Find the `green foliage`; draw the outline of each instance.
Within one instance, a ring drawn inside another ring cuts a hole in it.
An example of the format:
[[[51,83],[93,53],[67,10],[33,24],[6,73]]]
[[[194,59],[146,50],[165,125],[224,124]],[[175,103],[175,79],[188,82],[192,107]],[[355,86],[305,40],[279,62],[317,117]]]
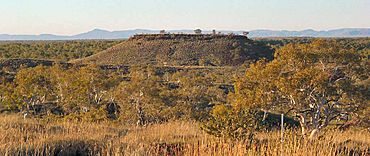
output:
[[[11,61],[1,64],[0,81],[0,107],[13,109],[38,105],[54,105],[63,109],[64,118],[82,121],[91,121],[98,122],[108,120],[107,104],[117,105],[117,115],[119,120],[125,123],[136,123],[140,125],[171,120],[186,119],[205,121],[204,128],[208,133],[221,137],[240,138],[250,137],[256,129],[257,122],[261,122],[261,109],[276,113],[283,113],[289,116],[300,115],[301,123],[310,129],[325,127],[327,122],[347,116],[352,117],[355,113],[364,120],[369,115],[369,88],[368,49],[364,44],[368,40],[354,40],[356,46],[346,46],[347,40],[316,40],[301,44],[287,44],[276,51],[274,61],[262,60],[250,65],[246,72],[242,66],[228,66],[241,64],[248,60],[252,60],[271,55],[269,49],[256,42],[233,36],[210,37],[206,39],[198,34],[199,39],[185,38],[160,38],[156,39],[140,38],[131,39],[102,53],[86,58],[87,62],[122,64],[134,65],[147,64],[156,64],[157,66],[130,67],[130,73],[111,70],[105,70],[99,65],[90,65],[86,66],[57,64],[50,67],[40,66],[33,68],[25,68],[9,71],[7,67],[14,65]],[[54,42],[60,44],[65,43],[65,48],[81,45],[81,49],[94,46],[89,44],[102,44],[106,41],[71,41],[61,42]],[[31,43],[43,48],[50,49],[58,46],[51,42],[20,42],[20,47]],[[34,58],[59,58],[62,53],[35,55]],[[67,60],[79,57],[72,57],[74,52],[65,52]],[[223,67],[189,67],[184,65],[225,66]],[[29,57],[21,53],[12,50],[14,56]],[[180,65],[176,67],[160,66],[166,62],[170,65]],[[224,88],[235,83],[234,88]],[[267,53],[259,53],[260,50],[267,50]],[[237,79],[233,80],[232,75],[236,75]],[[17,44],[12,42],[7,44]]]
[[[367,62],[356,49],[345,47],[339,42],[332,40],[315,40],[308,44],[288,44],[275,51],[275,59],[270,62],[265,60],[261,60],[251,65],[243,77],[238,78],[235,84],[235,93],[229,95],[230,108],[223,106],[218,106],[214,108],[211,114],[211,118],[204,125],[206,131],[211,134],[224,137],[239,138],[238,131],[243,130],[246,132],[255,130],[245,125],[260,123],[264,117],[256,115],[250,110],[255,110],[262,109],[299,117],[303,135],[304,136],[309,132],[311,137],[315,137],[320,130],[328,126],[328,124],[334,120],[339,120],[345,117],[350,118],[358,114],[364,114],[368,107],[368,85],[362,81],[369,79]],[[244,111],[249,113],[249,118],[245,119],[248,115],[240,116]]]
[[[90,109],[102,107],[103,102],[106,98],[108,92],[112,86],[118,83],[118,76],[113,74],[109,74],[103,71],[98,67],[94,66],[78,67],[74,67],[66,69],[57,64],[57,65],[50,67],[38,66],[34,68],[26,68],[18,71],[13,82],[3,82],[1,89],[2,93],[1,94],[2,99],[1,104],[12,108],[16,107],[24,109],[30,109],[38,105],[42,105],[52,103],[56,103],[64,108],[65,113],[76,113],[90,110]]]
[[[175,90],[173,94],[174,94],[176,98],[175,107],[180,108],[177,110],[185,110],[184,116],[187,116],[187,118],[192,118],[202,120],[207,118],[208,113],[215,104],[221,104],[225,103],[226,95],[222,91],[216,84],[217,78],[215,75],[210,74],[206,74],[199,72],[194,71],[192,72],[183,72],[177,73],[172,76],[173,81],[180,84],[179,88]]]
[[[206,132],[212,135],[219,137],[235,139],[240,139],[242,140],[248,137],[253,137],[253,133],[258,127],[257,111],[252,109],[248,110],[236,110],[232,108],[222,105],[217,105],[211,112],[211,117],[202,125],[202,129]],[[253,138],[248,138],[251,139]]]
[[[226,83],[230,83],[230,80],[219,80],[226,79],[222,74],[224,70],[209,72],[211,71],[198,71],[194,70],[184,71],[177,71],[174,73],[165,72],[162,76],[160,69],[151,67],[133,67],[128,75],[119,71],[114,71],[104,70],[99,67],[94,65],[82,66],[64,66],[60,64],[56,64],[50,67],[40,66],[33,68],[24,68],[19,70],[16,74],[14,80],[6,81],[2,81],[1,94],[1,106],[8,108],[23,108],[24,110],[31,109],[35,106],[51,111],[48,115],[55,114],[53,109],[58,109],[56,114],[62,114],[67,120],[72,119],[88,121],[100,121],[108,117],[108,104],[115,104],[119,105],[113,111],[117,113],[118,119],[127,123],[134,123],[140,120],[141,124],[146,124],[156,122],[162,122],[174,119],[191,119],[202,120],[206,118],[211,107],[216,104],[224,104],[226,96],[223,90],[219,88],[219,84]],[[40,116],[40,113],[34,113]]]
[[[19,106],[25,106],[29,107],[32,105],[36,105],[44,103],[47,101],[53,100],[55,92],[56,89],[52,83],[49,71],[48,69],[42,66],[39,66],[35,68],[24,69],[20,70],[17,74],[14,81],[16,86],[14,90],[14,93],[17,98],[18,96],[19,102]]]
[[[67,61],[71,60],[85,57],[93,55],[121,42],[116,40],[115,41],[97,40],[91,40],[87,41],[28,41],[0,42],[0,58],[22,58],[45,59],[50,59],[54,60]]]
[[[140,120],[141,124],[145,124],[149,122],[156,122],[163,121],[165,117],[163,114],[168,107],[165,107],[160,94],[164,88],[158,83],[159,79],[158,77],[149,71],[144,73],[142,70],[131,72],[130,81],[123,81],[115,88],[114,93],[115,99],[120,104],[122,114],[120,118],[131,123],[135,123],[136,121]]]
[[[115,99],[119,104],[121,108],[121,119],[132,123],[138,121],[140,117],[147,122],[159,122],[174,119],[179,119],[183,118],[201,120],[207,118],[209,110],[213,105],[223,103],[226,95],[217,85],[212,84],[215,78],[209,75],[199,72],[183,72],[183,71],[172,74],[167,74],[160,76],[156,75],[155,69],[151,67],[141,68],[143,69],[135,68],[131,70],[130,81],[123,81],[114,89]]]
[[[89,66],[78,68],[79,67],[74,67],[70,69],[64,70],[60,66],[56,65],[56,66],[51,67],[55,85],[58,89],[57,96],[57,101],[62,105],[69,111],[73,112],[78,111],[82,111],[82,109],[91,108],[97,108],[101,106],[104,99],[107,99],[108,94],[106,93],[111,89],[112,85],[117,84],[118,79],[117,75],[109,74],[99,69],[99,67],[91,65]]]
[[[19,98],[14,95],[14,84],[10,83],[6,83],[2,82],[0,84],[0,108],[9,109],[16,109],[20,106],[14,104],[19,103],[18,99]]]
[[[341,116],[359,112],[354,111],[360,109],[366,97],[361,92],[362,86],[357,85],[360,76],[355,71],[363,71],[365,67],[361,66],[361,56],[355,50],[344,48],[335,41],[316,40],[309,44],[289,44],[276,51],[274,60],[270,62],[260,61],[253,65],[247,71],[245,77],[241,78],[236,84],[236,90],[233,101],[233,105],[238,108],[247,109],[252,106],[256,106],[267,109],[282,112],[286,112],[300,116],[301,124],[304,131],[316,130],[320,130],[325,127],[333,120]],[[362,76],[368,77],[368,73]]]
[[[278,49],[279,48],[284,46],[288,44],[310,44],[316,40],[318,38],[299,37],[295,37],[297,38],[291,37],[293,38],[256,38],[255,41]],[[353,49],[361,53],[363,50],[370,49],[370,38],[323,38],[321,39],[330,42],[335,41],[344,48],[349,49]]]

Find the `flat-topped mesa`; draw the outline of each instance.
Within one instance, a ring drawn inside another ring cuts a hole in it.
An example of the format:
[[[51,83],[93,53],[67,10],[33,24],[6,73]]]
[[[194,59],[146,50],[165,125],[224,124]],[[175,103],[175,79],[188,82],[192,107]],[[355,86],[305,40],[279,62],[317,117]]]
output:
[[[227,34],[137,34],[129,38],[129,40],[148,40],[146,41],[153,40],[206,40],[219,39],[223,38],[228,39],[247,40],[248,39],[247,36],[243,35]]]
[[[119,44],[102,52],[96,54],[85,58],[72,61],[90,64],[100,64],[123,65],[141,65],[174,66],[239,66],[244,64],[248,64],[262,58],[273,59],[273,51],[268,47],[262,44],[249,39],[246,35],[224,34],[201,34],[197,33],[191,34],[172,34],[161,31],[162,34],[141,34],[135,35]]]

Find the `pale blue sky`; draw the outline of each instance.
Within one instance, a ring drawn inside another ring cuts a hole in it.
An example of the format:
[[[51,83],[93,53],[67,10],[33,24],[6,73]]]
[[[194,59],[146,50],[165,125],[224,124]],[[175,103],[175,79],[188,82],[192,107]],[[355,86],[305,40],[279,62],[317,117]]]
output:
[[[0,0],[0,34],[6,33],[11,34],[33,34],[48,33],[68,35],[84,32],[97,28],[112,30],[120,30],[141,28],[150,29],[189,29],[198,28],[205,29],[250,30],[254,29],[295,30],[311,29],[322,30],[349,27],[359,27],[361,28],[370,27],[370,0]]]

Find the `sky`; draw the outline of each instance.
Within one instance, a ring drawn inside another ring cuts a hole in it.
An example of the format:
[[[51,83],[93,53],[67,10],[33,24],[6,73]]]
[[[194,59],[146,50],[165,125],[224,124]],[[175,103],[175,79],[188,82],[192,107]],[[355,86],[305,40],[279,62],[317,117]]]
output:
[[[214,29],[219,30],[250,30],[261,29],[284,30],[302,30],[306,29],[325,30],[341,28],[370,28],[370,0],[0,0],[0,34],[48,34],[71,35],[92,30],[96,28],[108,30],[145,29],[193,29],[197,28],[210,30]]]

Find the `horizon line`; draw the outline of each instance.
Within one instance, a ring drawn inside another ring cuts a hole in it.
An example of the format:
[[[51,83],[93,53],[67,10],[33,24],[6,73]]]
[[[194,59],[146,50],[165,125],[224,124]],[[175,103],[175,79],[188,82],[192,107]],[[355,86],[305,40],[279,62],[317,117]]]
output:
[[[164,29],[144,28],[135,28],[129,29],[113,30],[101,28],[94,28],[89,30],[78,33],[70,34],[59,34],[49,33],[29,34],[21,34],[1,33],[0,31],[0,35],[4,35],[29,36],[51,35],[60,36],[64,36],[68,37],[69,36],[73,36],[98,30],[110,32],[129,31],[141,30],[154,31],[166,30],[167,31],[186,31],[198,29],[198,28],[189,29],[191,28],[172,29]],[[311,30],[319,32],[322,31],[329,31],[345,29],[370,29],[370,27],[337,27],[339,28],[327,29],[321,29],[321,30],[309,28],[303,29],[294,29],[296,30],[290,29],[270,29],[266,28],[252,29],[249,30],[245,29],[246,30],[238,29],[200,29],[203,31],[210,31],[214,30],[223,31],[268,31],[298,31],[296,32],[302,31]]]

